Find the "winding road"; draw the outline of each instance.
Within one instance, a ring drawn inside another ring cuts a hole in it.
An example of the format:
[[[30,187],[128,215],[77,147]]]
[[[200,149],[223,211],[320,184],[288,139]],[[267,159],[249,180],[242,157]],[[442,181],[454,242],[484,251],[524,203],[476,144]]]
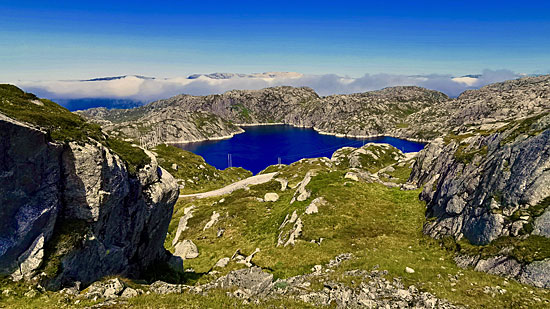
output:
[[[234,183],[222,188],[211,191],[200,193],[191,194],[183,195],[179,195],[180,198],[195,198],[199,199],[204,198],[228,194],[236,190],[252,185],[260,184],[265,183],[271,180],[278,172],[274,172],[260,175],[252,176]]]

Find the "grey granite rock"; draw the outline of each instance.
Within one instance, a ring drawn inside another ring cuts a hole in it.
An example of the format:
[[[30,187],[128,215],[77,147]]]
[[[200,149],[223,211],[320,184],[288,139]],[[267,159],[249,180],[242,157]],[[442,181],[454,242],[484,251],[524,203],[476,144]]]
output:
[[[178,196],[177,184],[171,175],[159,167],[155,158],[151,154],[151,163],[138,171],[137,176],[133,176],[128,173],[125,162],[108,148],[92,140],[86,142],[59,144],[50,142],[46,132],[0,114],[0,193],[1,215],[5,223],[0,228],[0,273],[13,274],[16,279],[32,278],[45,262],[44,248],[48,247],[55,233],[61,233],[65,226],[79,226],[70,232],[78,241],[56,253],[60,262],[57,273],[47,274],[48,287],[55,289],[78,281],[86,285],[102,277],[113,274],[135,276],[152,264],[169,258],[163,246],[174,203]]]
[[[190,240],[184,240],[175,245],[175,249],[174,256],[180,257],[184,260],[187,259],[191,259],[195,258],[199,256],[199,252],[197,246]]]

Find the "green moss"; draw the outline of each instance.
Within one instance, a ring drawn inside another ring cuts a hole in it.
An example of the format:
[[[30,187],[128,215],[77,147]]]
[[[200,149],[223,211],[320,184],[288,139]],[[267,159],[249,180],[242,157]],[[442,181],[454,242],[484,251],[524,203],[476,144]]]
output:
[[[47,276],[49,278],[53,278],[62,271],[62,259],[67,253],[81,246],[89,229],[88,223],[83,220],[72,220],[60,219],[56,224],[52,236],[45,246],[44,255],[44,259],[45,263],[41,266],[42,270]]]
[[[236,111],[239,115],[241,119],[242,120],[246,122],[251,121],[250,110],[242,104],[235,104],[231,106],[231,110]]]
[[[0,84],[0,112],[14,119],[24,122],[39,126],[46,130],[53,140],[62,142],[75,141],[79,142],[86,141],[90,138],[100,141],[104,139],[104,137],[100,127],[95,124],[87,123],[83,118],[78,115],[73,113],[51,101],[44,99],[38,99],[34,94],[26,93],[12,85]]]
[[[514,141],[517,137],[524,134],[529,136],[533,136],[537,135],[548,128],[535,128],[535,124],[542,118],[548,115],[550,113],[543,113],[538,115],[524,119],[510,122],[509,124],[496,131],[504,134],[504,138],[500,142],[501,146],[509,143]]]
[[[517,237],[502,237],[495,240],[488,245],[480,246],[472,245],[466,240],[461,240],[458,244],[459,252],[463,254],[472,255],[478,255],[485,259],[499,255],[503,255],[511,257],[522,263],[529,263],[550,258],[550,239],[537,235],[531,235],[524,239],[521,239]]]
[[[76,114],[71,112],[55,103],[45,99],[38,99],[34,94],[26,93],[12,85],[0,84],[0,112],[14,119],[32,124],[40,127],[45,130],[54,141],[63,142],[86,142],[92,139],[105,145],[110,148],[126,162],[130,174],[135,175],[138,169],[150,163],[150,158],[140,149],[136,147],[132,147],[130,143],[124,141],[106,137],[103,133],[98,125],[86,122],[83,118]]]
[[[116,139],[110,138],[105,141],[107,147],[111,149],[118,155],[127,163],[127,167],[128,171],[131,175],[135,175],[140,169],[147,165],[151,163],[151,159],[141,148],[133,146],[131,143]]]
[[[487,155],[488,151],[488,147],[486,146],[480,147],[482,148],[472,150],[468,150],[469,145],[465,144],[461,144],[455,152],[454,154],[454,158],[459,162],[465,164],[469,164],[473,161],[476,156],[484,157]]]

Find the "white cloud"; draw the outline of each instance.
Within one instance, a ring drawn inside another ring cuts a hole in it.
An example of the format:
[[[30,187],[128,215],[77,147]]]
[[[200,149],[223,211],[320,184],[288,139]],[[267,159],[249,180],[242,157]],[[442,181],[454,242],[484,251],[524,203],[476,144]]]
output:
[[[456,96],[468,89],[478,88],[487,84],[520,77],[519,74],[506,70],[486,70],[478,77],[454,77],[450,75],[431,75],[413,76],[390,74],[367,74],[358,78],[344,77],[332,74],[321,75],[281,74],[274,77],[260,74],[224,79],[215,79],[203,76],[193,79],[184,77],[165,79],[147,79],[131,76],[118,79],[89,81],[53,81],[31,82],[20,82],[16,84],[29,92],[33,92],[42,97],[57,99],[99,98],[130,99],[142,101],[150,101],[169,97],[183,93],[195,95],[202,95],[222,93],[234,89],[258,89],[282,85],[312,87],[319,95],[344,94],[362,92],[400,85],[414,85],[444,92],[450,96]]]

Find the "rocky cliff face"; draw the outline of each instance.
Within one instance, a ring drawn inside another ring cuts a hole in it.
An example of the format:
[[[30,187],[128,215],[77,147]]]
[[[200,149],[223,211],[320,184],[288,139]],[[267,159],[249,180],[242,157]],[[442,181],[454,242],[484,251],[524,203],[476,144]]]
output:
[[[77,281],[88,284],[104,276],[116,274],[135,276],[154,263],[168,259],[163,243],[178,193],[177,184],[169,173],[159,167],[154,156],[148,152],[149,163],[130,173],[126,162],[109,148],[93,139],[58,142],[52,140],[50,129],[25,123],[0,113],[0,214],[3,223],[0,229],[0,273],[12,274],[12,278],[37,280],[54,289]],[[15,97],[8,99],[2,98],[2,110],[23,115],[39,109],[47,115],[49,105],[24,101],[16,102]],[[66,114],[55,114],[60,119],[73,116],[65,109]],[[46,116],[40,120],[47,124]]]
[[[483,260],[480,270],[495,270],[495,263],[500,264],[504,262],[515,267],[502,267],[501,273],[516,276],[524,276],[523,281],[546,287],[550,286],[550,277],[533,270],[530,275],[522,267],[535,261],[547,263],[545,267],[550,267],[550,261],[545,249],[550,243],[550,220],[550,212],[547,208],[550,204],[550,117],[547,112],[532,117],[519,120],[475,126],[462,127],[444,138],[437,139],[421,152],[411,175],[411,180],[425,187],[420,197],[427,202],[427,222],[424,227],[424,232],[435,238],[442,238],[450,236],[459,241],[464,238],[468,244],[493,246],[495,251],[492,256],[473,254],[477,256],[467,264],[475,266]],[[488,263],[484,258],[496,258],[501,259]],[[527,246],[534,252],[525,252]]]

